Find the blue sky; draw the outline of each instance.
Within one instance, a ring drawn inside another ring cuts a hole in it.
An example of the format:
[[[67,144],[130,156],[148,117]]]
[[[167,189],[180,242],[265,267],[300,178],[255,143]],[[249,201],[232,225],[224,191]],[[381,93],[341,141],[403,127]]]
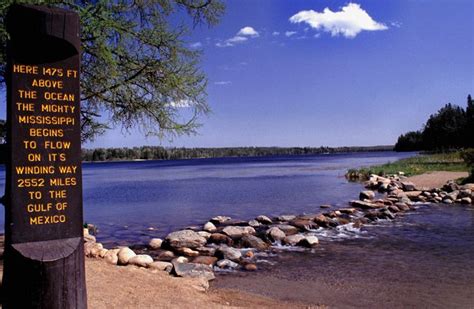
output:
[[[146,139],[136,132],[123,135],[119,129],[111,131],[84,147],[96,147],[153,145],[197,147],[233,146],[329,146],[393,144],[401,133],[420,128],[430,114],[449,102],[464,106],[468,93],[474,94],[474,2],[469,0],[386,0],[360,1],[239,0],[228,1],[225,15],[215,28],[197,27],[188,39],[190,45],[202,50],[202,68],[209,78],[208,93],[212,114],[200,119],[203,125],[196,136],[175,138],[172,142],[152,138]]]

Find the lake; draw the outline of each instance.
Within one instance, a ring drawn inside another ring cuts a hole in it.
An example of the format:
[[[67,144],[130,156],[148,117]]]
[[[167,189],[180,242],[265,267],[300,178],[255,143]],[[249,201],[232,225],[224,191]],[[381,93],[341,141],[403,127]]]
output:
[[[360,184],[347,182],[344,176],[346,169],[389,162],[412,155],[408,153],[382,152],[362,153],[326,154],[310,156],[198,159],[189,160],[83,163],[84,218],[86,222],[96,224],[99,228],[98,240],[108,244],[147,243],[151,236],[164,236],[171,231],[195,224],[203,224],[212,217],[218,215],[225,215],[240,219],[250,219],[261,214],[271,215],[311,213],[319,210],[320,204],[346,205],[347,201],[357,197],[361,188]],[[5,174],[2,166],[0,182],[0,190],[4,191]],[[4,216],[2,208],[0,226],[3,230]]]

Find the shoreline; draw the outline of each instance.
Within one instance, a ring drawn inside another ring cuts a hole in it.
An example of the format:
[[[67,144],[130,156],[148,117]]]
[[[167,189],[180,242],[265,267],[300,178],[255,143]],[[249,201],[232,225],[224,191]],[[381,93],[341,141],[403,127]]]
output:
[[[153,306],[168,307],[182,306],[199,307],[225,307],[229,306],[248,307],[307,307],[308,303],[299,301],[291,297],[276,297],[267,291],[268,287],[250,292],[238,287],[249,282],[246,276],[259,277],[259,272],[246,271],[229,278],[233,285],[220,287],[214,285],[209,289],[208,280],[203,280],[202,275],[197,278],[179,278],[168,275],[167,271],[142,267],[136,264],[130,263],[119,267],[110,265],[100,258],[102,248],[98,249],[97,244],[89,236],[89,242],[86,242],[86,254],[97,257],[86,259],[86,272],[89,297],[89,305],[100,308],[114,306],[134,306],[149,307]],[[368,214],[384,207],[374,206],[382,201],[370,197],[352,201],[353,206],[359,205],[363,208],[369,207],[364,214]],[[440,174],[432,173],[425,175],[424,181],[419,183],[424,186],[434,179],[440,182]],[[190,254],[179,247],[169,248],[176,251],[183,255]],[[317,248],[335,247],[326,243],[309,247]],[[422,192],[416,194],[410,194],[410,199],[418,199]],[[328,209],[327,214],[333,212],[338,218],[342,215],[335,213],[337,209]],[[326,297],[337,299],[337,291],[333,294],[329,293]],[[409,180],[414,178],[406,178],[404,187],[410,186]],[[325,307],[318,302],[310,302],[310,304]],[[276,285],[277,290],[285,291],[284,287]],[[278,281],[272,282],[269,277],[265,277],[271,282],[278,285]],[[450,177],[453,175],[444,173],[444,177]],[[414,192],[417,183],[412,190],[406,192]],[[259,249],[249,250],[258,253]],[[193,256],[187,258],[192,262]],[[398,189],[400,194],[405,191]],[[177,266],[172,262],[172,268]],[[216,221],[216,228],[220,228]],[[303,223],[302,228],[307,229]],[[303,245],[298,242],[296,246]],[[347,220],[347,215],[342,218]],[[384,183],[383,177],[380,183]],[[223,233],[222,227],[219,233]],[[307,241],[304,247],[308,247]],[[387,217],[386,213],[381,215]]]

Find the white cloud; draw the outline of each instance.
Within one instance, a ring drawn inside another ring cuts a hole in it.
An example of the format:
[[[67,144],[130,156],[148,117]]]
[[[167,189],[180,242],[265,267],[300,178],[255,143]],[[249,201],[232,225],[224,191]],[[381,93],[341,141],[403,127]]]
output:
[[[237,44],[242,43],[246,41],[250,38],[255,38],[259,37],[259,34],[253,27],[247,26],[240,29],[235,36],[228,39],[222,42],[215,43],[217,47],[231,47],[236,45]]]
[[[259,34],[253,27],[247,26],[243,28],[238,31],[237,36],[241,36],[258,37],[259,35]]]
[[[228,85],[232,83],[231,81],[217,81],[213,83],[216,85]]]
[[[295,31],[286,31],[285,34],[286,37],[290,37],[298,33]]]
[[[194,42],[196,43],[192,43],[191,42],[190,47],[194,49],[198,49],[202,47],[204,45],[200,42]]]
[[[276,31],[275,31],[271,34],[274,36],[279,36],[280,34],[280,32]]]
[[[340,9],[342,11],[334,12],[327,8],[326,7],[322,13],[311,10],[301,11],[289,18],[291,23],[305,23],[314,29],[318,30],[322,30],[326,32],[330,32],[332,36],[342,35],[347,38],[354,38],[362,31],[370,31],[385,30],[389,28],[387,26],[372,19],[372,17],[356,3],[350,3]]]

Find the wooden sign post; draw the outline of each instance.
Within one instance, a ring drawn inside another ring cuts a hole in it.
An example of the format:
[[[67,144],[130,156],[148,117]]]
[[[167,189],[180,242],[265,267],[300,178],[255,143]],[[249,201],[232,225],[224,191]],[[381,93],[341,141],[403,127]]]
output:
[[[5,259],[3,283],[4,308],[87,308],[84,268],[81,161],[79,68],[80,62],[79,19],[77,14],[67,10],[25,5],[13,5],[7,14],[6,25],[10,37],[8,42],[7,85],[7,141],[9,149],[6,184],[5,239]]]

